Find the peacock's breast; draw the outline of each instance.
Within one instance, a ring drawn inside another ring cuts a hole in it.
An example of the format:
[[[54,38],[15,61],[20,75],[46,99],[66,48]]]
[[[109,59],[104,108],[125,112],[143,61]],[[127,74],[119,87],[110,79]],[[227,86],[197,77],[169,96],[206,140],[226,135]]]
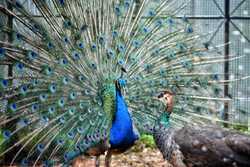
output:
[[[120,91],[117,91],[116,94],[116,111],[115,115],[110,132],[110,140],[111,148],[114,149],[126,149],[132,146],[137,139],[138,139],[138,135],[134,133],[131,117],[128,111],[128,109],[124,100],[122,96]]]

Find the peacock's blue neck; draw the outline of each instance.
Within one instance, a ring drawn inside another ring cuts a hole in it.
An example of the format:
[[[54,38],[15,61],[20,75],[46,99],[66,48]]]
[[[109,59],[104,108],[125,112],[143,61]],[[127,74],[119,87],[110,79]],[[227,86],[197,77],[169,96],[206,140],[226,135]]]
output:
[[[136,140],[138,139],[138,135],[136,135],[133,129],[132,121],[125,102],[119,90],[117,90],[116,93],[116,109],[114,118],[110,132],[110,140],[111,148],[116,149],[124,148],[128,148],[133,145]]]

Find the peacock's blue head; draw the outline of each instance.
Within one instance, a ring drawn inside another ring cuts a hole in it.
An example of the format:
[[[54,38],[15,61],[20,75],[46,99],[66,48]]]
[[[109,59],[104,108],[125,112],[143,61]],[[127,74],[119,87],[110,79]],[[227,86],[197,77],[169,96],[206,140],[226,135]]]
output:
[[[116,80],[116,88],[120,90],[121,90],[126,87],[127,83],[127,80],[123,78],[120,78]]]

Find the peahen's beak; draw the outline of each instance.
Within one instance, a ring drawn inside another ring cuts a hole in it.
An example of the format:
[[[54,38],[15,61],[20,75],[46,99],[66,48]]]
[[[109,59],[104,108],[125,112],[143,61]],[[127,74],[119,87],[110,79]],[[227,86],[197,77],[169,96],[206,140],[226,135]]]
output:
[[[163,92],[158,95],[158,99],[164,103],[165,105],[166,103],[166,111],[171,114],[173,109],[174,101],[174,96],[172,92],[168,91],[165,91]]]

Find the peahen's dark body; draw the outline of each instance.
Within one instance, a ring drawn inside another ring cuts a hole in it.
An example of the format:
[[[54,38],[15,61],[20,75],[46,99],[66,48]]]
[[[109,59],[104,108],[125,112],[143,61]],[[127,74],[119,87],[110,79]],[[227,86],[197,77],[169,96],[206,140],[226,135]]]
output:
[[[107,151],[112,152],[122,152],[131,147],[138,138],[135,128],[141,133],[154,133],[154,129],[169,128],[179,128],[188,124],[196,126],[203,124],[210,124],[212,119],[216,118],[217,123],[221,121],[220,114],[216,107],[231,99],[223,97],[222,86],[235,81],[224,81],[220,74],[208,71],[210,65],[236,60],[233,58],[225,60],[214,52],[215,48],[206,49],[202,43],[203,36],[195,33],[195,29],[187,19],[177,20],[173,19],[189,2],[184,3],[174,7],[175,0],[144,0],[140,1],[126,0],[49,0],[45,1],[33,0],[32,3],[42,17],[34,17],[30,9],[26,8],[17,0],[7,0],[9,9],[1,4],[0,9],[2,14],[10,17],[17,26],[17,29],[12,29],[6,24],[1,25],[0,30],[11,37],[8,41],[0,40],[0,64],[9,65],[12,69],[11,75],[0,78],[0,98],[2,111],[0,117],[0,155],[2,164],[14,164],[31,165],[44,164],[48,166],[55,164],[63,164],[68,165],[75,158],[81,155],[90,155],[97,156]],[[171,90],[176,96],[171,119],[165,109],[165,105],[156,96],[166,90]],[[234,80],[239,80],[249,78],[245,77]]]
[[[250,167],[250,136],[236,131],[223,128],[215,125],[192,126],[188,126],[188,125],[180,129],[176,129],[172,127],[154,128],[153,133],[155,141],[158,147],[162,153],[164,158],[165,159],[172,163],[174,167]],[[167,110],[168,114],[172,112],[171,106],[175,105],[174,104],[174,98],[172,94],[165,93],[165,97],[167,101],[169,107]]]
[[[249,135],[245,135],[241,133],[227,130],[214,126],[202,127],[186,127],[178,131],[174,138],[174,139],[179,146],[181,151],[184,156],[184,162],[190,166],[197,166],[201,167],[205,166],[210,167],[236,167],[234,166],[243,167],[250,167],[250,139]]]
[[[212,126],[192,127],[188,126],[178,130],[174,131],[174,130],[165,129],[157,132],[161,134],[161,136],[155,133],[156,142],[159,148],[163,154],[164,158],[170,162],[176,167],[250,167],[250,137],[241,133],[227,130],[216,126]]]

